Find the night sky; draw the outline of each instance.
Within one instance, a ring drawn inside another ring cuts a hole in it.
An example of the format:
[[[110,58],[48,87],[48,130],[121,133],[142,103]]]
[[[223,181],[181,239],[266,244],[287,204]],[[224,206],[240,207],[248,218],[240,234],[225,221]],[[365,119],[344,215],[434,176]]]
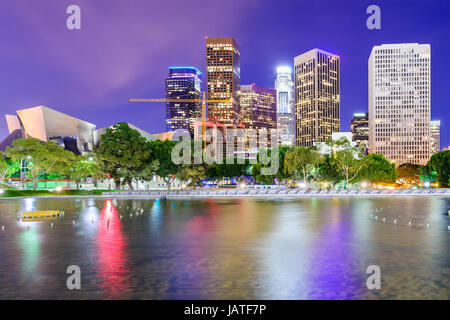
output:
[[[450,35],[450,0],[396,0],[382,1],[290,0],[244,0],[200,1],[169,0],[163,1],[140,0],[0,0],[0,141],[8,134],[4,113],[14,114],[17,109],[44,105],[104,127],[119,121],[129,122],[149,132],[165,131],[164,103],[129,103],[129,98],[164,98],[164,81],[167,76],[169,66],[195,66],[205,73],[205,37],[233,36],[241,48],[241,84],[255,83],[260,86],[273,88],[276,67],[283,64],[292,66],[294,57],[316,47],[341,56],[341,131],[348,131],[353,112],[367,112],[367,63],[372,46],[384,43],[414,42],[431,44],[432,67],[432,119],[441,120],[441,147],[450,145],[448,113],[450,89]],[[82,30],[68,30],[66,26],[66,9],[71,3],[81,6]],[[381,30],[367,30],[366,25],[366,8],[373,3],[381,7]]]

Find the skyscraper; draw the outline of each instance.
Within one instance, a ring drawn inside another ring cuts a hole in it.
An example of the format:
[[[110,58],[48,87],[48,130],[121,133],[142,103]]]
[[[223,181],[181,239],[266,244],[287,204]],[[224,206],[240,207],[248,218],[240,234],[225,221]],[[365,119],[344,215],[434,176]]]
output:
[[[282,66],[277,68],[277,77],[274,84],[277,96],[277,127],[281,145],[292,146],[294,141],[295,132],[294,117],[294,84],[291,77],[291,67]]]
[[[296,146],[312,146],[314,142],[323,142],[330,138],[333,132],[340,132],[340,58],[336,55],[317,49],[311,50],[294,58],[295,72],[294,76],[295,86],[295,124],[296,128],[295,143]]]
[[[276,92],[277,90],[259,87],[254,84],[249,85],[240,85],[239,98],[241,113],[241,122],[246,129],[261,129],[265,128],[268,132],[271,129],[276,129],[277,125]]]
[[[440,120],[432,120],[430,123],[430,141],[431,155],[439,152],[440,150]]]
[[[181,99],[198,100],[202,99],[201,86],[201,73],[198,69],[191,67],[170,67],[168,77],[165,82],[166,98],[173,100]],[[201,119],[201,101],[186,101],[182,102],[166,101],[166,127],[167,131],[174,131],[180,129],[189,130],[193,136],[194,122]]]
[[[369,60],[369,141],[370,153],[380,153],[393,162],[398,166],[404,163],[426,164],[430,156],[430,107],[431,103],[430,70],[431,59],[430,52],[430,44],[404,43],[402,44],[387,44],[373,47]]]
[[[230,99],[230,102],[209,102],[207,108],[208,116],[208,120],[222,125],[225,127],[232,127],[239,124],[239,105],[237,93],[240,85],[240,56],[239,47],[232,37],[214,38],[206,37],[206,56],[207,78],[207,100],[225,100]]]
[[[368,151],[369,139],[369,122],[368,113],[354,113],[351,121],[351,125],[352,139],[363,151]]]

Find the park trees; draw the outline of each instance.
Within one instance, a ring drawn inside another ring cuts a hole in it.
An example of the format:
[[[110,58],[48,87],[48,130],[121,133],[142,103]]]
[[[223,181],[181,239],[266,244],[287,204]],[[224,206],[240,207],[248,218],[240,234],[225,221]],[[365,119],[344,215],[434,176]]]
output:
[[[215,179],[220,180],[226,178],[239,178],[243,176],[248,176],[249,163],[239,163],[236,159],[228,160],[224,159],[221,163],[214,163],[206,166],[206,177],[209,179]]]
[[[353,147],[350,142],[346,138],[342,138],[336,141],[331,141],[327,142],[331,148],[337,169],[344,179],[345,183],[345,188],[348,188],[349,182],[356,178],[360,170],[367,164],[362,158],[363,154],[361,149],[357,147]]]
[[[180,181],[188,183],[189,186],[195,188],[201,181],[204,178],[205,174],[205,168],[201,165],[195,165],[183,164],[181,168],[177,172],[176,176]]]
[[[69,167],[67,171],[67,175],[68,175],[70,179],[76,182],[76,187],[78,190],[81,179],[89,177],[94,177],[98,175],[99,167],[97,163],[93,158],[86,155],[76,155],[71,162]]]
[[[406,163],[405,163],[401,165],[396,169],[398,182],[402,184],[411,185],[416,184],[417,186],[420,182],[421,170],[421,166],[416,164]]]
[[[148,141],[136,130],[129,127],[127,123],[119,122],[112,127],[107,129],[105,133],[101,137],[101,143],[94,151],[100,168],[112,178],[116,181],[116,188],[120,185],[121,179],[123,184],[127,184],[131,190],[133,190],[132,181],[139,178],[143,175],[149,176],[149,171],[154,171],[156,165],[153,159],[153,153]]]
[[[7,148],[6,155],[12,160],[17,161],[28,160],[27,173],[33,180],[33,188],[36,189],[38,178],[46,174],[65,172],[74,159],[75,155],[69,151],[65,150],[52,141],[44,142],[34,138],[29,138],[27,139],[20,139],[13,141],[12,146]]]
[[[284,146],[277,146],[267,151],[267,155],[270,159],[272,152],[277,152],[278,156],[277,158],[279,162],[278,170],[276,174],[272,175],[262,175],[260,170],[264,167],[270,167],[270,165],[265,165],[261,163],[260,159],[260,155],[258,153],[258,159],[257,163],[253,165],[251,169],[251,173],[253,177],[253,179],[260,183],[269,184],[273,183],[275,178],[280,181],[284,181],[291,176],[285,169],[285,159],[286,153],[294,147]]]
[[[357,179],[360,180],[364,180],[370,182],[375,182],[394,183],[397,178],[397,173],[395,168],[395,164],[390,162],[381,154],[370,154],[363,159],[364,164],[359,173]]]
[[[306,184],[311,176],[314,179],[317,175],[320,164],[324,161],[324,157],[313,147],[305,147],[301,146],[301,147],[291,149],[287,151],[285,157],[284,162],[285,172],[292,175],[296,179],[301,179]]]
[[[1,152],[0,153],[0,180],[2,180],[12,175],[20,170],[20,161],[14,161],[7,157],[5,153]]]
[[[445,150],[437,153],[433,154],[427,164],[428,170],[431,173],[435,172],[436,178],[440,185],[449,185],[450,169],[450,150]]]
[[[176,141],[164,140],[165,141],[158,140],[150,141],[151,150],[154,158],[157,163],[157,168],[155,172],[166,184],[169,190],[178,173],[182,166],[181,164],[176,164],[172,159],[172,151],[177,143]]]

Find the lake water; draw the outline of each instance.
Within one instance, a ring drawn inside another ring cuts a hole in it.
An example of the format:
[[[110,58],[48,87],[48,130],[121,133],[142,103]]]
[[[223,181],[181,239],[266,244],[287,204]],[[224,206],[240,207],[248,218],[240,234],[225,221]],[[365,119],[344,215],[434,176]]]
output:
[[[450,208],[450,198],[426,197],[386,197],[382,198],[310,198],[291,200],[222,199],[196,200],[163,200],[80,198],[0,200],[0,225],[6,229],[0,232],[0,299],[292,299],[448,299],[450,291],[450,233],[447,229],[450,223],[447,213]],[[64,217],[38,222],[17,221],[17,214],[23,211],[57,209],[66,211]],[[65,272],[69,265],[78,265],[81,271],[81,290],[69,290],[65,284],[69,275]],[[369,265],[378,265],[381,271],[381,290],[368,290],[366,269]],[[143,208],[143,214],[134,214],[138,208]]]

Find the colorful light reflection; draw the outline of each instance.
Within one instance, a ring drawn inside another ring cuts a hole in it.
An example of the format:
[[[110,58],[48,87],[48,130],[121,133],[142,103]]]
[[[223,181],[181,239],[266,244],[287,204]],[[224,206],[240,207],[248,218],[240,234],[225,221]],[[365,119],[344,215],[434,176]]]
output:
[[[118,212],[110,200],[107,200],[100,214],[98,225],[97,244],[98,242],[98,276],[102,286],[108,294],[108,298],[116,299],[121,297],[129,291],[130,286],[128,280],[129,273],[127,257],[125,252],[127,243],[122,231],[122,223]]]

